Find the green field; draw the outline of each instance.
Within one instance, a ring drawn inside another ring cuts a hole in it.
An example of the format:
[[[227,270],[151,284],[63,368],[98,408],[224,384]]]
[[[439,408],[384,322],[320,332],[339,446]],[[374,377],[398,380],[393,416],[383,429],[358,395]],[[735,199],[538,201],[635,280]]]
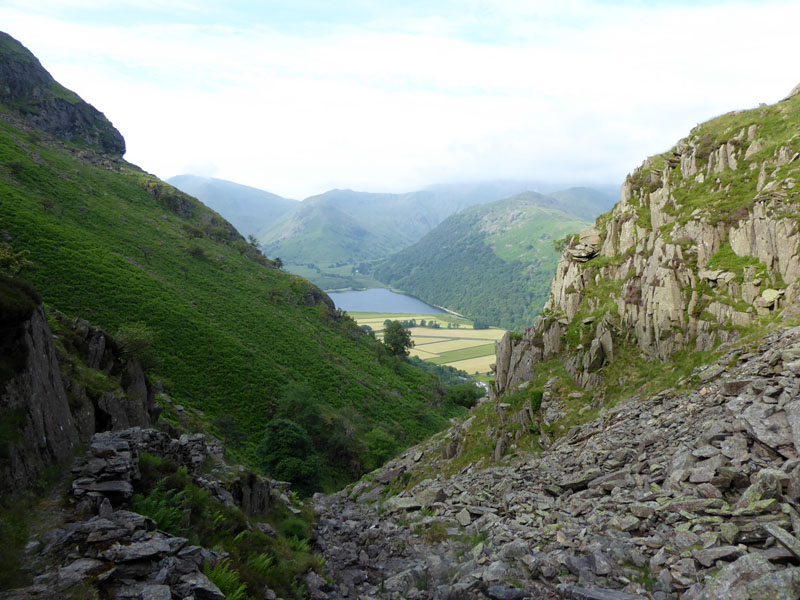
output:
[[[441,328],[421,327],[409,327],[414,345],[409,354],[434,364],[451,366],[465,371],[471,375],[487,375],[491,372],[490,365],[495,362],[494,342],[500,339],[506,331],[499,328],[480,329],[475,330],[471,321],[454,315],[442,314],[407,314],[360,312],[348,313],[361,325],[369,325],[380,339],[385,319],[404,321],[414,319],[418,323],[423,319],[427,322],[436,321]]]

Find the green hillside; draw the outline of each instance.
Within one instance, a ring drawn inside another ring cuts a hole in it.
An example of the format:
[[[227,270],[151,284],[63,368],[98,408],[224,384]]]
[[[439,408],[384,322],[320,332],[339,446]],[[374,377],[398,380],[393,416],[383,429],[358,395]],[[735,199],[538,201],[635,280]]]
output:
[[[559,254],[554,247],[554,241],[589,226],[587,222],[556,207],[557,203],[551,198],[531,192],[464,211],[448,218],[417,243],[382,262],[371,273],[376,279],[412,294],[427,302],[452,309],[476,321],[509,329],[522,329],[531,323],[547,299]]]
[[[370,286],[375,284],[353,272],[361,262],[379,260],[413,244],[448,216],[467,207],[496,200],[533,188],[536,182],[518,181],[492,181],[474,183],[440,184],[418,191],[401,194],[371,193],[348,190],[333,190],[307,199],[273,225],[262,230],[257,236],[270,256],[280,256],[289,271],[301,274],[325,289]]]
[[[206,205],[221,215],[235,227],[243,236],[254,235],[264,228],[270,226],[286,213],[296,208],[298,202],[259,189],[220,179],[190,175],[179,175],[166,180],[170,184],[202,201]]]
[[[386,448],[397,449],[420,439],[443,427],[455,408],[440,404],[439,384],[432,377],[385,354],[383,346],[357,328],[353,320],[336,312],[326,295],[305,280],[278,270],[217,214],[195,200],[118,157],[105,154],[79,140],[54,138],[36,129],[17,111],[7,106],[0,119],[0,244],[28,253],[32,265],[24,274],[40,291],[46,303],[68,315],[83,318],[110,331],[152,337],[153,375],[175,402],[199,410],[233,440],[238,440],[238,456],[256,466],[261,461],[256,450],[270,418],[288,415],[308,429],[321,458],[328,488],[359,474],[365,464],[386,458]],[[4,81],[0,62],[0,89]]]

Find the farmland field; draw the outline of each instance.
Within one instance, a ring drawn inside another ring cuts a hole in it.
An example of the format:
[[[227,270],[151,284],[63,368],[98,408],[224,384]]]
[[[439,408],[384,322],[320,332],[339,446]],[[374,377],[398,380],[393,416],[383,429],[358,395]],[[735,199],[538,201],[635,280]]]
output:
[[[454,315],[446,314],[429,315],[423,314],[399,314],[364,312],[351,312],[350,314],[361,326],[368,325],[375,332],[377,337],[381,337],[385,320],[414,320],[419,324],[423,319],[428,324],[435,322],[440,328],[415,326],[409,328],[415,345],[410,351],[411,355],[436,364],[452,366],[465,371],[471,375],[479,374],[486,376],[490,371],[490,366],[494,361],[494,342],[503,336],[505,330],[495,328],[474,330],[471,321]]]

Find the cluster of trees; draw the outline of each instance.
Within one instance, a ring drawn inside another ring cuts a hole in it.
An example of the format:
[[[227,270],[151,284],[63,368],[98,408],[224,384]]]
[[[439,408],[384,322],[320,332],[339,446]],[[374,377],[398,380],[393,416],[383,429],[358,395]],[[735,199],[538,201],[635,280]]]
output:
[[[323,473],[322,461],[340,465],[354,477],[359,476],[363,470],[367,450],[358,438],[356,429],[346,417],[328,410],[317,400],[311,386],[295,381],[285,387],[276,401],[275,409],[264,431],[261,441],[256,447],[257,461],[268,475],[282,481],[290,481],[300,494],[309,495],[322,489]]]
[[[405,328],[418,327],[424,327],[436,329],[440,329],[441,327],[440,323],[432,319],[431,320],[421,319],[418,323],[416,319],[412,318],[413,319],[405,319],[400,321],[401,325]],[[388,325],[392,321],[389,319],[384,320],[384,326]],[[451,328],[452,324],[448,324],[448,328]]]

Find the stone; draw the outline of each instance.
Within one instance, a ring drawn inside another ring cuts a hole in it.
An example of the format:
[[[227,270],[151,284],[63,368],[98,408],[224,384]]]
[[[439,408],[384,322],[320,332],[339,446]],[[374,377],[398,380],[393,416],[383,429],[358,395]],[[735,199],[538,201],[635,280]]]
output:
[[[718,560],[730,561],[738,558],[744,554],[744,547],[736,546],[724,546],[694,551],[693,556],[698,562],[705,567],[713,567]]]
[[[800,559],[800,541],[795,537],[782,528],[772,523],[766,522],[761,525],[765,532],[772,536],[798,559]]]
[[[749,553],[722,568],[706,586],[702,592],[696,600],[748,600],[747,584],[773,571],[772,565],[757,553]]]
[[[524,600],[532,597],[529,592],[517,588],[501,586],[490,586],[487,590],[487,595],[493,600]]]
[[[762,500],[773,499],[778,500],[781,496],[782,490],[782,486],[779,475],[773,470],[769,469],[764,469],[755,475],[752,483],[732,507],[734,511],[747,507]]]
[[[172,596],[171,590],[168,585],[144,585],[141,589],[140,596],[141,600],[171,600]]]
[[[646,597],[639,595],[614,590],[600,589],[587,589],[565,584],[558,586],[558,592],[562,599],[569,600],[646,600]]]
[[[595,468],[590,468],[577,473],[560,482],[558,485],[562,488],[574,491],[579,491],[587,488],[590,481],[602,475],[602,470]]]
[[[423,507],[427,507],[438,502],[443,502],[446,498],[443,488],[440,486],[431,486],[415,494],[416,501]]]
[[[384,506],[385,506],[387,510],[393,511],[406,510],[418,510],[423,506],[416,498],[410,497],[404,497],[394,496],[385,502]]]
[[[471,517],[470,513],[465,509],[463,509],[456,514],[456,519],[461,526],[464,527],[468,526],[471,522]]]
[[[794,401],[787,403],[784,408],[791,431],[792,435],[792,441],[797,452],[800,453],[800,400],[794,400]]]
[[[68,565],[59,569],[58,574],[59,580],[67,584],[72,585],[83,581],[90,578],[102,580],[109,577],[115,566],[106,562],[90,558],[79,558]]]
[[[654,506],[649,504],[639,503],[635,503],[630,505],[630,512],[636,517],[643,519],[649,518],[655,514],[655,509],[657,508],[657,504]]]
[[[749,600],[797,600],[800,596],[800,568],[789,568],[783,570],[765,575],[748,584],[747,589],[749,596]]]
[[[709,381],[724,372],[725,368],[723,365],[717,364],[712,364],[699,373],[698,377],[701,381],[705,382]]]
[[[179,586],[177,586],[178,590],[186,590],[184,597],[192,595],[198,600],[226,600],[225,596],[214,583],[209,580],[204,574],[199,572],[185,575],[181,577]]]
[[[484,571],[483,576],[483,580],[487,582],[494,582],[503,580],[508,572],[508,566],[502,561],[493,561]]]
[[[150,539],[125,545],[118,543],[113,544],[107,549],[101,552],[99,556],[106,560],[113,562],[124,562],[135,561],[170,553],[171,548],[166,539],[162,536],[155,536]]]
[[[391,468],[379,473],[375,477],[375,481],[384,484],[388,484],[394,481],[401,476],[404,471],[404,468]]]
[[[733,380],[725,381],[722,385],[721,392],[727,396],[737,396],[749,386],[754,381],[751,379],[743,379],[739,380]]]

